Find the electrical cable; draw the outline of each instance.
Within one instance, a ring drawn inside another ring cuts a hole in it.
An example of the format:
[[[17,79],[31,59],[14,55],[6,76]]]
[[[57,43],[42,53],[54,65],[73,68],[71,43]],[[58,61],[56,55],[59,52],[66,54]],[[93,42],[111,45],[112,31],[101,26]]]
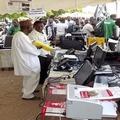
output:
[[[67,103],[66,102],[62,104],[61,107],[59,115],[59,120],[61,120],[61,114],[63,106]]]
[[[65,74],[64,75],[60,75],[62,76],[56,78],[52,78],[53,80],[48,82],[45,87],[44,93],[44,97],[45,97],[45,93],[46,89],[50,83],[54,83],[58,82],[62,79],[66,79],[62,77],[64,76],[68,76],[69,78],[69,75]],[[42,104],[45,100],[43,98],[39,105],[39,107],[42,107]],[[50,77],[48,80],[51,79]]]
[[[44,99],[40,99],[43,100],[39,103],[39,107],[43,107],[42,103],[44,103]]]
[[[61,113],[56,113],[58,112],[54,113],[56,112],[45,112],[38,114],[36,118],[36,120],[38,120],[38,119],[42,114],[46,113],[53,114],[57,114],[66,115],[66,113],[65,112]]]
[[[108,76],[107,77],[108,82],[109,82],[113,81],[117,79],[117,76],[112,76],[116,78],[111,79],[109,78],[113,78]]]
[[[107,82],[111,82],[116,80],[119,79],[118,81],[120,81],[120,77],[118,73],[117,73],[113,67],[111,67],[111,69],[114,74],[113,78],[114,77],[116,78],[112,79],[109,79],[109,75],[108,78],[109,81]]]
[[[113,67],[111,67],[113,73],[120,79],[120,77],[118,73],[117,73]]]
[[[63,75],[62,75],[59,77],[52,78],[52,80],[47,83],[47,85],[51,83],[59,82],[61,79],[65,79],[64,76],[67,77],[65,76],[69,77],[69,75],[65,74]],[[49,77],[48,81],[50,79]]]

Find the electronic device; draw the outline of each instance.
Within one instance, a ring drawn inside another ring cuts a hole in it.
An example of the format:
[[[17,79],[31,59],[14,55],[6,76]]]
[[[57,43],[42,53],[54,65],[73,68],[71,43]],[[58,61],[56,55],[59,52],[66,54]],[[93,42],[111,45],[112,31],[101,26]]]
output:
[[[4,43],[3,48],[7,49],[11,49],[12,44],[12,40],[13,36],[9,35],[10,36],[6,36]]]
[[[79,41],[80,40],[84,41],[82,42],[85,42],[85,35],[88,33],[78,32],[80,31],[76,32],[78,31],[74,32],[71,32],[72,36],[72,40],[76,41],[77,39]],[[86,43],[84,43],[84,44],[85,44]]]
[[[65,55],[67,54],[63,55],[63,58],[68,58],[70,62],[71,61],[75,61],[75,62],[79,59],[74,55]]]
[[[55,67],[52,69],[55,71],[66,71],[71,72],[73,69],[68,62],[70,60],[67,58],[63,58],[63,59],[59,61]]]
[[[109,61],[116,61],[116,63],[118,58],[119,58],[120,55],[119,52],[108,52],[106,53],[105,61],[107,61],[109,63]],[[107,60],[108,60],[108,61]]]
[[[92,64],[92,59],[91,55],[95,53],[97,45],[97,42],[96,41],[91,44],[90,45],[87,51],[87,53],[84,59],[85,60],[89,60]]]
[[[77,55],[78,59],[78,61],[84,62],[86,59],[86,55]]]
[[[110,65],[105,65],[103,66],[100,68],[95,70],[97,71],[93,74],[98,75],[111,76],[114,76],[114,74],[113,70],[112,70]]]
[[[94,76],[95,70],[93,65],[87,60],[81,65],[81,67],[80,68],[74,76],[73,76],[75,80],[76,84],[81,85],[86,85],[91,81]]]
[[[66,109],[66,116],[67,118],[78,119],[101,119],[103,110],[103,108],[100,101],[98,100],[87,99],[83,98],[79,98],[79,88],[81,88],[81,86],[79,85],[69,85],[68,83],[67,88],[67,94]]]
[[[69,55],[74,54],[75,50],[76,49],[70,48],[72,49],[67,50],[65,54]]]
[[[95,77],[95,83],[98,83],[103,85],[104,86],[108,87],[108,80],[109,76],[98,75],[96,76]]]
[[[75,36],[84,36],[88,33],[80,32],[72,32],[71,34]]]
[[[76,50],[84,50],[85,49],[84,46],[84,41],[82,40],[75,40],[75,41],[66,37],[60,37],[60,42],[59,46],[63,49],[68,49],[72,48]]]
[[[102,65],[106,56],[106,53],[103,49],[98,46],[97,46],[93,60],[94,63],[97,68],[99,69]]]
[[[86,59],[87,57],[91,57],[92,53],[94,53],[96,49],[97,45],[97,41],[96,41],[92,43],[89,47],[87,51]]]

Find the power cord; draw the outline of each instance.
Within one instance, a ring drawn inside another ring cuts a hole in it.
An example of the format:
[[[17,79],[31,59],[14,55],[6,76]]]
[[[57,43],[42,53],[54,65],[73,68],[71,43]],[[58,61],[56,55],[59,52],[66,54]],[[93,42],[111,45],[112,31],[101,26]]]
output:
[[[36,120],[38,120],[39,117],[43,114],[47,113],[51,114],[55,114],[66,115],[66,112],[61,113],[49,112],[45,112],[38,114],[36,118]]]
[[[47,85],[51,83],[55,83],[60,81],[62,79],[66,79],[66,77],[70,77],[70,75],[64,74],[65,75],[61,75],[60,77],[51,78],[53,79],[47,83]],[[51,79],[50,77],[48,80]]]
[[[43,105],[41,104],[43,104],[45,100],[43,98],[42,100],[39,104],[39,107],[43,107]]]
[[[61,120],[61,114],[63,106],[67,103],[66,102],[62,104],[61,107],[59,115],[59,120]],[[65,114],[66,116],[66,111]],[[64,112],[63,111],[63,113],[64,113]]]
[[[117,78],[116,74],[115,76],[112,76],[116,78],[111,79],[109,78],[113,78],[108,76],[107,78],[108,82],[109,82],[113,81],[117,79]]]
[[[46,84],[44,92],[44,98],[45,96],[45,92],[47,88],[50,83],[55,83],[59,81],[61,80],[59,79],[65,79],[66,77],[70,77],[70,75],[64,74],[66,75],[61,75],[61,76],[56,78],[52,78],[52,81],[50,81]],[[44,103],[45,99],[42,99],[42,100],[39,105],[39,107],[40,107],[44,106],[42,104]],[[51,79],[50,77],[48,80]],[[65,77],[64,78],[64,76],[65,76]]]
[[[109,81],[107,82],[112,82],[118,79],[117,83],[119,80],[120,82],[120,77],[118,73],[117,73],[113,67],[111,67],[111,69],[114,75],[115,76],[112,76],[116,78],[111,79],[110,80],[108,75],[108,79]]]
[[[112,71],[117,77],[118,78],[120,79],[120,77],[118,73],[117,73],[113,67],[111,67]]]

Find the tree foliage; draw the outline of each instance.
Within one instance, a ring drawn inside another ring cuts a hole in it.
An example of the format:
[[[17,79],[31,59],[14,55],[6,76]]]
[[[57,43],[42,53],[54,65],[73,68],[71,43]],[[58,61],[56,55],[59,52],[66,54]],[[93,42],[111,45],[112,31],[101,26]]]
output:
[[[46,17],[47,18],[49,18],[50,15],[54,15],[57,16],[61,15],[65,13],[73,13],[77,11],[78,12],[82,12],[82,8],[80,7],[76,9],[66,9],[68,10],[59,9],[58,11],[52,10],[47,12]],[[7,13],[3,15],[0,14],[0,20],[7,18],[12,19],[16,19],[20,17],[27,17],[27,13],[25,12],[23,12],[19,14],[17,13],[9,14]]]
[[[47,13],[46,17],[47,19],[50,15],[54,15],[57,16],[61,15],[65,13],[71,13],[78,12],[82,12],[82,8],[80,7],[76,9],[66,9],[68,10],[59,9],[58,11],[52,10],[48,12]]]
[[[7,13],[3,15],[0,14],[0,20],[3,19],[7,18],[12,19],[16,19],[20,17],[27,17],[27,13],[25,12],[23,12],[19,14],[17,13],[9,14]]]

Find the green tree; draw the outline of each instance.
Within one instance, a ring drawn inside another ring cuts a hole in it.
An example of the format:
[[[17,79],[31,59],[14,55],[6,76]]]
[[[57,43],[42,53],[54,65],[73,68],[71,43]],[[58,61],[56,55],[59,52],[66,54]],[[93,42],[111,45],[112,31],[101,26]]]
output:
[[[78,8],[77,9],[78,12],[83,12],[82,8],[80,7]]]
[[[19,15],[22,17],[27,17],[27,13],[25,12],[23,12]]]
[[[13,13],[11,16],[12,19],[17,19],[18,18],[18,14],[17,13]]]
[[[53,11],[48,11],[50,12],[47,12],[46,16],[48,19],[50,15],[55,15],[51,12]]]
[[[5,18],[9,18],[9,14],[7,13],[2,16]]]

